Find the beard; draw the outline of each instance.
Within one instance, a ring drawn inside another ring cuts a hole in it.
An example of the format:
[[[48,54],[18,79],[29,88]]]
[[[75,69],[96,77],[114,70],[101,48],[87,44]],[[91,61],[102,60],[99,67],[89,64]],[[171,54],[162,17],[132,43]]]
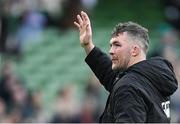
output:
[[[125,57],[121,59],[118,61],[116,62],[118,63],[112,63],[112,70],[116,72],[119,71],[125,71],[128,67],[129,62],[130,60],[130,56],[126,57]]]

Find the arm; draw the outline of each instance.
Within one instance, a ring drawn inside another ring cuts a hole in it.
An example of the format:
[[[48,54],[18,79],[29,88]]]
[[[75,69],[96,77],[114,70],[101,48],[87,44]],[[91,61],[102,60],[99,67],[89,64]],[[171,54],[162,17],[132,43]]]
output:
[[[113,99],[114,99],[112,105],[113,103],[113,113],[115,120],[115,122],[121,122],[126,123],[124,122],[131,123],[145,123],[147,118],[146,117],[147,106],[144,101],[142,96],[141,95],[134,87],[128,86],[121,86],[116,92]]]
[[[96,47],[93,48],[93,49],[88,55],[85,60],[86,62],[99,80],[102,85],[104,86],[107,91],[111,91],[115,77],[116,77],[116,73],[114,71],[113,73],[112,67],[112,63],[109,57],[98,48]]]
[[[77,18],[78,22],[74,22],[74,23],[79,30],[80,38],[80,43],[81,45],[84,49],[87,55],[86,60],[87,63],[95,74],[101,83],[102,84],[103,84],[108,91],[110,91],[115,77],[115,73],[112,71],[111,66],[112,65],[111,61],[108,56],[99,49],[94,46],[92,39],[92,30],[89,17],[88,16],[85,12],[81,12],[81,15],[77,15]]]

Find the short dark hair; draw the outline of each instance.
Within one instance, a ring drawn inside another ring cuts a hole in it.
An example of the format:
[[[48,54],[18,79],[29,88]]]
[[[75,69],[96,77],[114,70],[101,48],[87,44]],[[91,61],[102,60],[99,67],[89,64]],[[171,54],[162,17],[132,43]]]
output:
[[[149,41],[148,30],[142,26],[134,22],[128,21],[130,22],[121,23],[117,24],[114,29],[112,33],[112,37],[114,37],[119,35],[119,33],[127,32],[129,36],[133,38],[134,39],[138,39],[138,41],[140,41],[143,46],[143,48],[146,54],[149,46]]]

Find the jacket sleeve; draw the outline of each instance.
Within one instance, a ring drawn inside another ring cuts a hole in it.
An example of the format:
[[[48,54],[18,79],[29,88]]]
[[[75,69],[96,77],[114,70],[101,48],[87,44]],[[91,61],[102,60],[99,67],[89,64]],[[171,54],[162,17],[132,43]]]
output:
[[[115,122],[120,123],[142,123],[146,122],[147,106],[144,101],[142,95],[141,97],[141,93],[133,87],[129,86],[123,86],[119,88],[118,89],[115,93],[113,97],[112,104],[114,105],[113,109],[113,113],[115,121]]]
[[[89,66],[99,80],[102,85],[104,86],[107,91],[111,91],[116,74],[117,73],[113,72],[112,67],[112,63],[109,57],[98,48],[96,47],[93,48],[93,49],[88,55],[85,60],[85,61]]]

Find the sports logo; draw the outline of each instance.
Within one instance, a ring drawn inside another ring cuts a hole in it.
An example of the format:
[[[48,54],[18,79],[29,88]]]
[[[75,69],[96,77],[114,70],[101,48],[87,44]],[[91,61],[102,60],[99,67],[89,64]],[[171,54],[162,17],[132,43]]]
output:
[[[167,102],[162,102],[161,104],[164,111],[167,117],[170,118],[170,101],[165,101]]]

